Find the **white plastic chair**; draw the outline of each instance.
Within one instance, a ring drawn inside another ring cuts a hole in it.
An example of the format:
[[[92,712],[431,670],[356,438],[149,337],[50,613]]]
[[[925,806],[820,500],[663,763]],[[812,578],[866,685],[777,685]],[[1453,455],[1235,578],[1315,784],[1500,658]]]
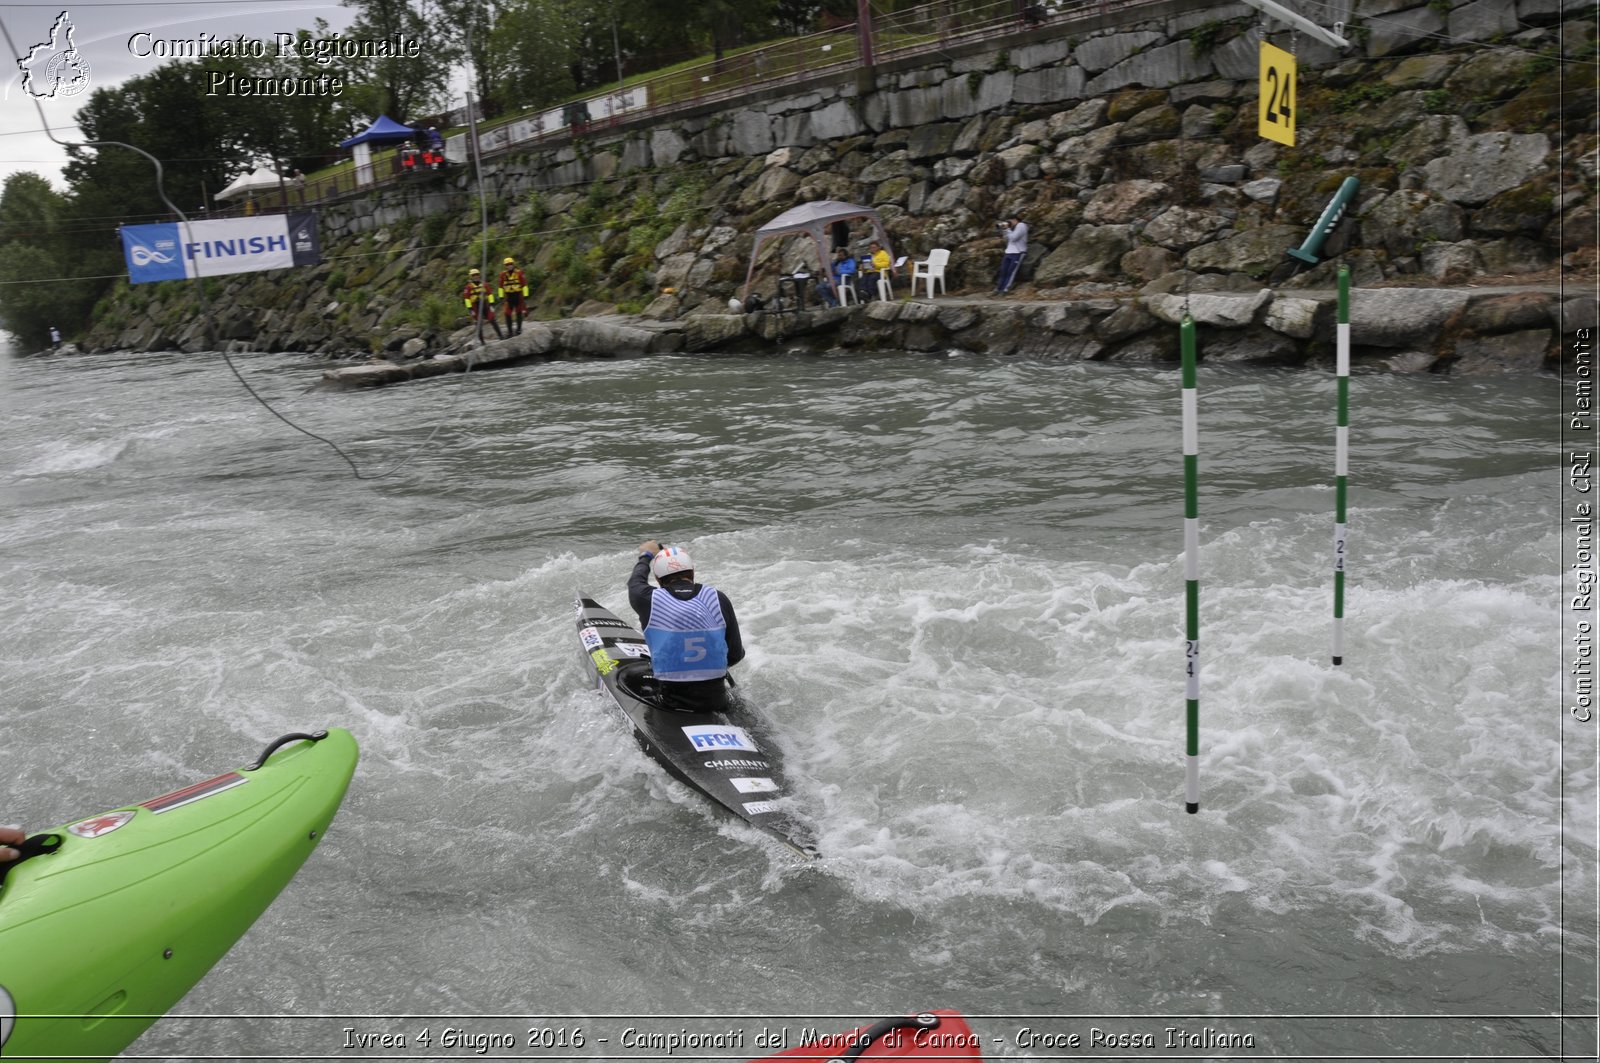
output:
[[[945,269],[951,253],[948,249],[932,249],[927,260],[914,262],[911,282],[914,293],[917,280],[925,278],[927,282],[928,296],[930,300],[934,298],[934,284],[937,280],[940,293],[946,293],[945,280]]]
[[[857,293],[853,283],[841,282],[836,285],[836,291],[839,301],[839,305],[843,306],[859,302]]]

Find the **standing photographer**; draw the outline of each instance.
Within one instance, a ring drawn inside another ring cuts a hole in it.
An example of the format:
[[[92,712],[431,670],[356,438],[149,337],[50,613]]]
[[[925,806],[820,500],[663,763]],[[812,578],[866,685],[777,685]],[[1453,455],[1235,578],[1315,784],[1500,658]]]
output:
[[[1014,283],[1022,261],[1027,251],[1028,227],[1021,219],[1020,214],[1013,212],[1009,217],[1009,221],[996,223],[1006,238],[1005,251],[996,281],[995,294],[1003,294],[1009,291]]]

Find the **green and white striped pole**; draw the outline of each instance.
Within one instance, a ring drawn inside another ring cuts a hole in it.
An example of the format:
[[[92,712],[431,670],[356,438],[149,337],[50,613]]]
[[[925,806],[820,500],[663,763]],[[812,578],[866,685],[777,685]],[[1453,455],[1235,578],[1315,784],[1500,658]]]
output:
[[[1186,622],[1185,653],[1187,732],[1186,755],[1186,811],[1191,814],[1199,811],[1199,666],[1198,453],[1195,323],[1186,313],[1181,324],[1182,410],[1183,457],[1185,489],[1184,524],[1186,593]]]
[[[1349,449],[1348,442],[1348,415],[1350,348],[1349,290],[1350,274],[1348,266],[1341,265],[1338,274],[1338,311],[1336,331],[1337,416],[1336,421],[1336,510],[1334,530],[1334,587],[1332,664],[1342,665],[1344,640],[1344,601],[1346,554],[1346,505]]]

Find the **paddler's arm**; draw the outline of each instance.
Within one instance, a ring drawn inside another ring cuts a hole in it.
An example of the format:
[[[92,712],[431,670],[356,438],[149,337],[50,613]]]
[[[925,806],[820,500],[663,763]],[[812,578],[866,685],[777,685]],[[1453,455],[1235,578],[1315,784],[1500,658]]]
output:
[[[650,562],[653,557],[661,548],[660,542],[649,540],[640,545],[638,558],[634,566],[627,585],[630,604],[639,617],[641,629],[648,624],[652,591],[649,584]]]
[[[724,621],[726,625],[725,636],[728,648],[728,663],[730,667],[746,657],[739,626],[731,601],[725,593],[719,590],[718,595]]]
[[[20,854],[14,846],[21,845],[27,838],[26,833],[22,830],[10,827],[0,827],[0,862],[7,862],[17,859]]]

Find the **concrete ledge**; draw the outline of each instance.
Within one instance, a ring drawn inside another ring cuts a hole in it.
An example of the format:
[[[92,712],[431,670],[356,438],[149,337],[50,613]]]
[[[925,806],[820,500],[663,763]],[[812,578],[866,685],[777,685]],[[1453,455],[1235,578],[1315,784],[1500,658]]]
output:
[[[778,313],[697,314],[674,323],[617,315],[528,325],[524,334],[465,351],[410,363],[379,361],[324,372],[323,385],[346,388],[371,387],[451,373],[524,364],[536,360],[772,349],[815,351],[924,351],[956,349],[1001,356],[1165,364],[1176,356],[1175,328],[1186,313],[1198,324],[1201,360],[1325,365],[1333,353],[1336,291],[1262,289],[1253,292],[1153,293],[1056,298],[1045,295],[996,297],[960,295]],[[1502,286],[1482,289],[1360,288],[1351,291],[1353,358],[1356,366],[1391,372],[1527,373],[1557,366],[1563,299],[1558,286]]]

